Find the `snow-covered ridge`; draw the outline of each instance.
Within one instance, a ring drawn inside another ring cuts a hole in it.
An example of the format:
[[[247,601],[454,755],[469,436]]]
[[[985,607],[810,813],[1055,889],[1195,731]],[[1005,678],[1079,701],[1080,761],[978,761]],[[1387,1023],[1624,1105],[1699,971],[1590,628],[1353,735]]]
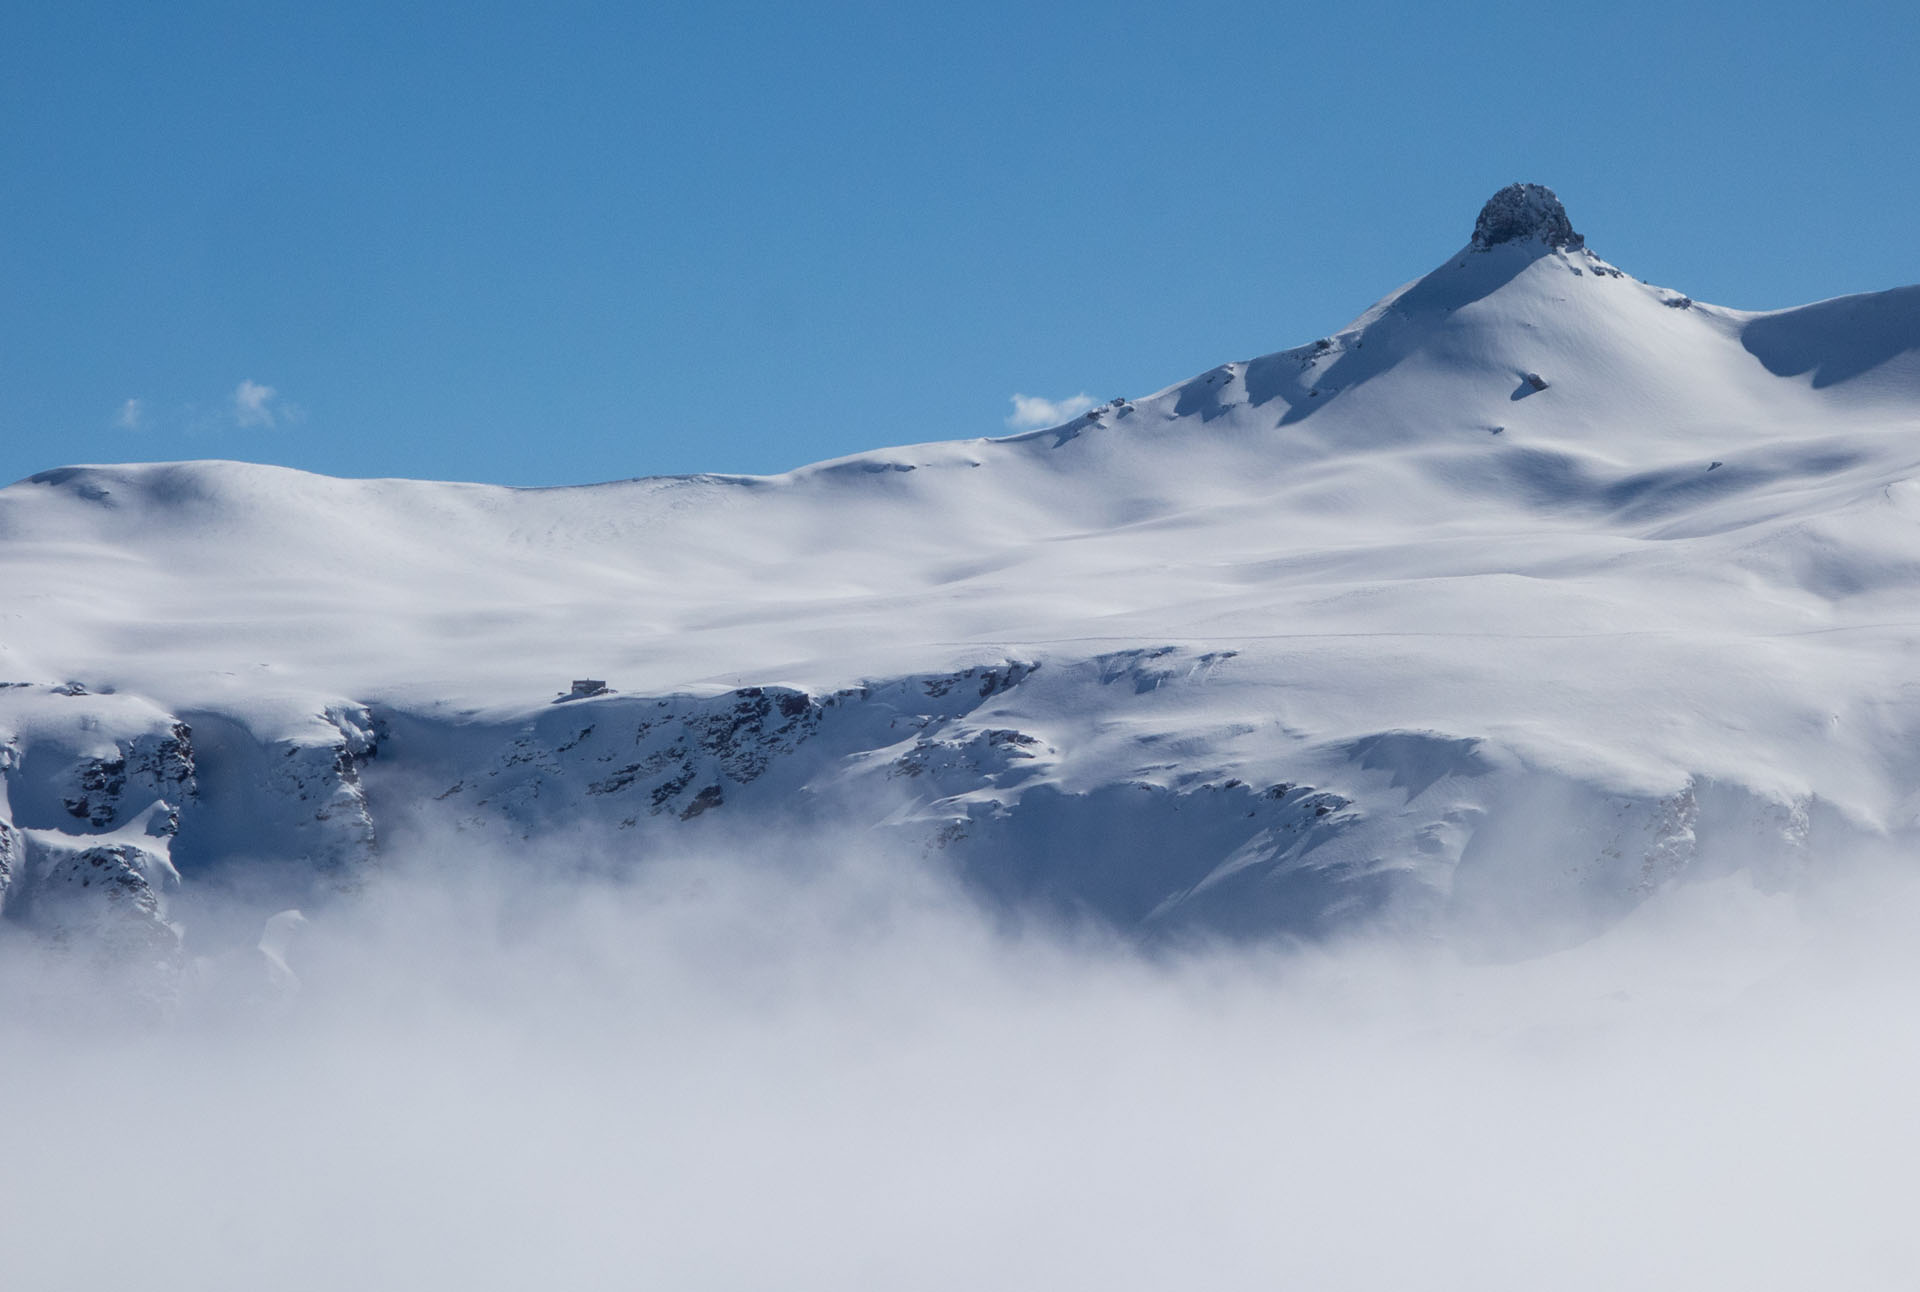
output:
[[[1357,918],[1501,932],[1514,946],[1551,945],[1686,876],[1746,865],[1787,882],[1821,838],[1902,840],[1915,824],[1914,594],[1920,590],[1920,287],[1759,314],[1715,307],[1635,280],[1588,250],[1550,190],[1516,185],[1487,204],[1468,246],[1336,332],[1021,436],[905,446],[763,477],[693,476],[538,490],[394,480],[354,481],[228,462],[61,468],[0,491],[0,889],[8,913],[32,920],[91,848],[148,925],[165,920],[164,890],[241,867],[278,894],[330,891],[379,861],[382,829],[424,810],[486,833],[585,823],[617,848],[658,831],[876,826],[909,865],[949,858],[990,894],[1083,909],[1124,927],[1319,931]],[[608,679],[612,695],[557,701],[581,677]]]

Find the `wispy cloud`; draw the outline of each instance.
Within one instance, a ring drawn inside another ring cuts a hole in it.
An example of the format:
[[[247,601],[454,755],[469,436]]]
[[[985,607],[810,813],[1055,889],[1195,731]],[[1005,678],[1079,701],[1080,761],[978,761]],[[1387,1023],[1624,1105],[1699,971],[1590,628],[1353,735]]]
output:
[[[1082,392],[1068,398],[1057,400],[1017,393],[1010,396],[1014,411],[1006,418],[1006,425],[1015,430],[1036,429],[1058,425],[1090,409],[1097,400]]]
[[[243,378],[232,394],[232,410],[236,424],[243,428],[274,428],[278,419],[278,411],[275,405],[276,391],[274,387]]]
[[[144,401],[137,398],[129,398],[124,401],[114,419],[114,425],[124,430],[135,431],[143,429],[146,423],[146,411]]]

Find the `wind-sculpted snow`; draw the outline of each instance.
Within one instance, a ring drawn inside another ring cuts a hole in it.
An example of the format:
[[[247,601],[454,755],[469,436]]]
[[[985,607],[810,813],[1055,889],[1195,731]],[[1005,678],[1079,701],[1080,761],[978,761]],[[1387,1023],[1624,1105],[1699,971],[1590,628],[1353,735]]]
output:
[[[1833,387],[1883,370],[1895,397],[1910,397],[1920,386],[1920,363],[1913,357],[1920,348],[1920,286],[1836,299],[1753,317],[1741,331],[1742,344],[1774,374],[1786,377],[1809,375],[1815,388]]]

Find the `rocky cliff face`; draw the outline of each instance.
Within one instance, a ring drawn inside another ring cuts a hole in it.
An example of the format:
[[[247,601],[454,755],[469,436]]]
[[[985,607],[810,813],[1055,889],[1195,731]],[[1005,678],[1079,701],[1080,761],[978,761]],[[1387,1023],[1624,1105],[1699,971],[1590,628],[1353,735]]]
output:
[[[1261,752],[1270,720],[1255,713],[1225,729],[1137,718],[1182,712],[1234,659],[1233,653],[1164,646],[1122,650],[1085,659],[1011,660],[814,694],[788,686],[751,686],[706,697],[605,695],[552,702],[518,720],[481,722],[339,702],[272,738],[212,716],[151,718],[104,749],[56,761],[16,737],[0,767],[11,801],[29,809],[0,824],[0,893],[13,923],[151,960],[178,952],[169,894],[238,873],[290,906],[355,886],[380,860],[381,824],[440,830],[510,852],[536,838],[568,838],[609,865],[641,865],[662,851],[778,846],[793,832],[814,832],[912,864],[947,868],[990,904],[1086,919],[1140,938],[1318,936],[1366,921],[1465,931],[1518,954],[1564,944],[1684,877],[1752,865],[1790,876],[1817,826],[1838,836],[1845,822],[1815,802],[1777,802],[1699,779],[1664,793],[1615,793],[1524,764],[1486,740],[1411,730],[1294,748],[1282,763]]]
[[[363,705],[344,703],[328,707],[308,732],[271,742],[262,753],[262,817],[275,817],[282,826],[280,847],[298,861],[344,886],[352,886],[376,857],[376,832],[361,779],[361,767],[378,754],[380,744],[371,712]]]
[[[179,948],[179,930],[166,921],[165,892],[178,884],[178,877],[162,851],[123,842],[79,846],[43,837],[36,839],[31,878],[20,913],[22,921],[61,942],[78,941],[91,951],[116,959],[134,957],[153,964],[168,962]]]
[[[190,726],[177,720],[163,733],[146,733],[131,737],[113,756],[84,759],[71,766],[69,787],[60,800],[69,814],[94,830],[110,829],[154,801],[166,802],[167,834],[177,825],[179,808],[192,800],[196,791]]]
[[[169,920],[169,896],[182,886],[181,860],[190,878],[203,879],[225,864],[273,864],[298,875],[293,888],[350,886],[374,861],[374,834],[358,769],[378,748],[371,717],[363,705],[330,706],[296,732],[264,740],[223,719],[210,720],[212,795],[205,795],[193,724],[132,696],[94,694],[72,687],[10,688],[22,710],[0,744],[0,917],[63,942],[88,944],[116,958],[165,959],[179,952],[181,929]]]
[[[22,863],[22,845],[20,833],[8,822],[0,821],[0,916],[4,916],[16,873]]]
[[[372,852],[373,824],[386,813],[409,828],[444,829],[505,851],[553,837],[610,865],[642,865],[653,855],[712,847],[783,848],[783,840],[823,836],[910,864],[948,868],[990,904],[1052,911],[1145,937],[1318,935],[1381,918],[1429,928],[1541,927],[1541,946],[1620,912],[1681,877],[1772,858],[1784,869],[1803,850],[1819,805],[1772,803],[1734,787],[1691,781],[1670,792],[1612,792],[1524,765],[1485,740],[1409,730],[1295,749],[1284,763],[1242,754],[1267,734],[1260,714],[1230,729],[1167,726],[1123,733],[1108,716],[1140,710],[1178,712],[1233,656],[1169,646],[1115,652],[1082,661],[1013,660],[816,694],[785,686],[753,686],[705,697],[611,695],[553,703],[517,722],[449,724],[402,711],[381,716],[389,735],[379,760],[345,796]],[[1544,871],[1536,864],[1543,848],[1564,862]],[[1084,721],[1116,733],[1089,738]],[[1826,830],[1846,828],[1825,812]]]

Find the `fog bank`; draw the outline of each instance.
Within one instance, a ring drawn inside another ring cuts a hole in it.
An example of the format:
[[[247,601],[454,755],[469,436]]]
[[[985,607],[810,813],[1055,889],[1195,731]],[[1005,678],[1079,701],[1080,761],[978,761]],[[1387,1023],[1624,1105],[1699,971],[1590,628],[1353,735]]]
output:
[[[1147,957],[1096,934],[990,920],[917,865],[892,858],[684,857],[617,878],[523,857],[491,863],[427,839],[385,877],[275,942],[300,983],[274,987],[255,952],[232,952],[185,975],[173,1010],[104,1009],[77,956],[6,940],[7,1009],[0,1021],[0,1219],[10,1286],[40,1288],[925,1288],[1908,1288],[1920,1266],[1905,1187],[1919,1149],[1916,955],[1906,943],[1920,899],[1906,877],[1876,867],[1794,894],[1765,894],[1741,877],[1674,889],[1596,942],[1522,964],[1475,964],[1443,947],[1358,941],[1320,948],[1196,949]]]

